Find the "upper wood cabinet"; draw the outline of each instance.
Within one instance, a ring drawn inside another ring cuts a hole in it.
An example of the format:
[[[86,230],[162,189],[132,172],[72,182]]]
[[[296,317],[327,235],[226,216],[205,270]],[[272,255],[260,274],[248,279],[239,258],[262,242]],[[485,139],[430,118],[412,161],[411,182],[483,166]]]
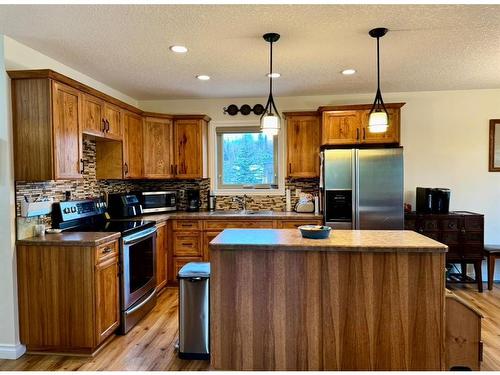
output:
[[[11,86],[12,92],[13,134],[15,181],[38,181],[62,179],[75,179],[82,178],[81,124],[82,102],[80,92],[71,87],[46,78],[32,79],[12,80]]]
[[[121,140],[123,135],[122,116],[122,110],[118,107],[98,98],[88,94],[83,94],[83,119],[82,132],[94,136],[113,139],[117,140]]]
[[[371,105],[362,105],[323,107],[318,109],[322,114],[322,139],[321,144],[334,146],[340,145],[379,144],[399,144],[400,140],[400,109],[405,103],[390,103],[386,105],[389,117],[389,125],[388,130],[384,133],[371,133],[368,128],[368,121]]]
[[[173,128],[171,119],[165,118],[145,117],[143,125],[143,135],[144,173],[144,177],[149,178],[172,178],[174,174],[173,159],[173,146],[172,142],[173,138]]]
[[[190,118],[188,117],[174,120],[174,173],[177,178],[182,178],[186,179],[193,178],[202,178],[206,176],[206,171],[207,165],[206,154],[207,132],[207,120],[203,117],[199,118],[194,117]]]
[[[130,112],[126,112],[124,115],[124,129],[125,127],[123,143],[123,177],[129,179],[143,178],[143,128],[142,117]]]
[[[287,177],[305,178],[318,177],[319,173],[320,132],[320,118],[317,112],[285,112],[286,122],[287,152]]]

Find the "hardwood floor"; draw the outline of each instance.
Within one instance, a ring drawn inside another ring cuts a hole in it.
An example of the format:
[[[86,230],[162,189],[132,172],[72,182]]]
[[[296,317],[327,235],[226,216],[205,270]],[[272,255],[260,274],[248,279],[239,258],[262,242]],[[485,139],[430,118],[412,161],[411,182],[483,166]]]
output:
[[[178,294],[176,288],[168,288],[160,295],[158,304],[151,313],[125,336],[118,336],[93,358],[55,355],[25,355],[17,360],[0,360],[0,371],[38,370],[44,371],[67,370],[164,370],[209,370],[209,361],[191,361],[179,359],[174,349],[178,336],[177,310],[178,306]],[[478,308],[484,315],[482,336],[484,344],[484,358],[481,369],[485,371],[500,370],[500,284],[496,283],[492,291],[485,289],[484,293],[478,293],[475,285],[454,285],[450,287],[455,293]]]
[[[500,283],[495,283],[491,292],[485,287],[483,293],[477,293],[477,284],[456,284],[448,285],[448,288],[475,307],[483,314],[484,318],[482,324],[483,360],[481,367],[482,371],[500,371]]]
[[[205,370],[209,368],[209,361],[192,361],[179,359],[175,350],[175,345],[178,339],[178,295],[177,288],[167,288],[159,297],[157,306],[136,326],[126,336],[118,336],[93,358],[55,355],[35,355],[27,354],[17,360],[0,360],[0,371],[16,371],[27,370],[48,371],[63,370],[68,371],[79,370],[86,371],[115,370],[192,370]]]

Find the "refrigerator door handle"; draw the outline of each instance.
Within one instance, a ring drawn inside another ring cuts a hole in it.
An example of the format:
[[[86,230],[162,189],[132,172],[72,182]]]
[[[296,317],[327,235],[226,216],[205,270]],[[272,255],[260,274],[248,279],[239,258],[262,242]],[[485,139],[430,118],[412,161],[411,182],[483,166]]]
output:
[[[352,204],[351,202],[352,210],[352,229],[357,229],[357,206],[356,202],[357,192],[356,186],[357,182],[357,169],[356,167],[358,155],[357,154],[357,150],[353,148],[351,155],[352,156],[351,163],[351,174],[352,182],[351,186],[352,192]]]
[[[353,185],[354,190],[353,199],[354,200],[355,214],[354,222],[355,224],[353,229],[360,229],[360,221],[359,198],[360,187],[359,168],[359,151],[357,148],[354,152],[354,165],[353,174],[355,182],[354,187]]]

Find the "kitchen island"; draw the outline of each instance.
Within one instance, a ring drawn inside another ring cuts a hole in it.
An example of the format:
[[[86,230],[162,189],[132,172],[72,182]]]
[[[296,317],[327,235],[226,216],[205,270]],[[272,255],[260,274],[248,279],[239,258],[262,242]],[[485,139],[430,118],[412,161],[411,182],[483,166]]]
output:
[[[444,370],[444,340],[445,256],[447,246],[412,231],[369,231],[333,230],[329,239],[319,240],[303,239],[297,229],[227,229],[220,234],[210,243],[211,255],[211,366],[218,370]]]

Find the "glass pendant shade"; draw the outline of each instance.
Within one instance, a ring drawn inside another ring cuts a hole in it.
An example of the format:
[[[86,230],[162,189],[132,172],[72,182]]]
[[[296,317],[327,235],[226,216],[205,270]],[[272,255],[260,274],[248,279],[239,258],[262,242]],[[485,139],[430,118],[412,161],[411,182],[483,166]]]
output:
[[[369,125],[368,123],[369,132],[374,133],[383,133],[387,131],[388,127],[388,117],[386,112],[382,111],[375,111],[371,113],[370,112],[369,119]]]
[[[280,118],[276,115],[271,112],[267,113],[263,113],[265,114],[261,117],[261,129],[263,133],[273,136],[278,134],[280,127]]]

